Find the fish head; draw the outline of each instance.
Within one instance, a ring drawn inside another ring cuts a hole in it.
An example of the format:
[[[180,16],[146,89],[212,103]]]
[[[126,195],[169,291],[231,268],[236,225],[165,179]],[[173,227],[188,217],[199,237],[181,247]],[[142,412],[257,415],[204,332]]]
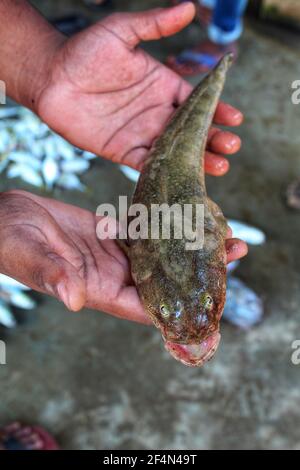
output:
[[[179,283],[167,277],[162,278],[160,274],[154,272],[144,285],[140,286],[140,292],[145,307],[156,327],[160,329],[167,349],[173,357],[187,365],[194,366],[199,366],[211,359],[216,351],[220,341],[219,324],[224,307],[226,294],[226,268],[223,264],[209,269],[203,269],[190,278],[188,282]]]

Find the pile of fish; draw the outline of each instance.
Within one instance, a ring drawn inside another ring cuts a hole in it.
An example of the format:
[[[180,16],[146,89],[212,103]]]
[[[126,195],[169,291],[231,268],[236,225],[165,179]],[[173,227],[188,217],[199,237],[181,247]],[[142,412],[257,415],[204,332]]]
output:
[[[19,178],[25,182],[39,188],[51,190],[56,186],[65,189],[84,191],[85,187],[79,177],[90,168],[91,162],[96,156],[89,152],[85,152],[73,146],[52,131],[35,115],[27,109],[20,107],[1,107],[0,112],[0,130],[1,134],[0,149],[0,173],[5,173],[7,178]]]
[[[30,310],[36,307],[36,303],[27,293],[30,289],[17,281],[6,276],[0,273],[0,325],[1,325],[7,328],[12,328],[16,326],[16,321],[12,309],[14,307],[26,310]]]

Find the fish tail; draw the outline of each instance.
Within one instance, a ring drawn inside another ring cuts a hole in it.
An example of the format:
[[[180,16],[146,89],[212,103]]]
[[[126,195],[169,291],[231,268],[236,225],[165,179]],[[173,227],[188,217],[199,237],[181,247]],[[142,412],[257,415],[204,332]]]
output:
[[[207,140],[208,132],[212,122],[225,82],[227,72],[233,61],[233,55],[229,53],[222,58],[218,64],[198,85],[187,100],[177,112],[167,127],[166,131],[158,144],[163,151],[164,141],[168,142],[173,141],[172,152],[172,158],[188,158],[191,165],[195,166],[198,170],[202,171],[204,180],[204,156]]]

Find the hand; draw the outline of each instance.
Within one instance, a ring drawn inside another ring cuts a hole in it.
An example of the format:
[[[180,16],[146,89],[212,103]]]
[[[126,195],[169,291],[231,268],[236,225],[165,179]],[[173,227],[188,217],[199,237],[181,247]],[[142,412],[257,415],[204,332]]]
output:
[[[122,318],[144,323],[151,323],[145,313],[130,274],[129,262],[114,240],[99,240],[96,236],[96,218],[91,212],[50,199],[42,198],[23,191],[13,191],[0,194],[0,272],[10,276],[39,292],[50,294],[61,300],[70,310],[77,311],[84,307],[100,310]],[[232,239],[227,241],[228,263],[245,255],[248,249],[243,242]]]
[[[56,51],[49,67],[47,80],[38,96],[35,110],[44,121],[57,132],[75,145],[105,157],[115,162],[126,164],[140,170],[154,139],[160,134],[176,107],[184,101],[191,92],[192,86],[137,46],[140,42],[157,39],[174,34],[190,23],[195,13],[194,5],[188,2],[174,8],[153,10],[141,13],[125,14],[115,14],[107,18],[64,42]],[[240,148],[240,139],[232,133],[213,128],[210,133],[206,158],[206,169],[209,174],[221,175],[227,172],[229,164],[220,154],[233,154]],[[226,104],[220,104],[215,116],[215,124],[231,126],[239,125],[243,118],[239,111]]]

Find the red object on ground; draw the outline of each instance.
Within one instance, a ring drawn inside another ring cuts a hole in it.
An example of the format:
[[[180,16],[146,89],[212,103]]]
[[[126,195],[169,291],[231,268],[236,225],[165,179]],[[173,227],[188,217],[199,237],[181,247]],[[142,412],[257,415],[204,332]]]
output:
[[[59,450],[59,446],[53,437],[46,430],[39,426],[26,426],[17,422],[11,424],[0,430],[0,450]]]

